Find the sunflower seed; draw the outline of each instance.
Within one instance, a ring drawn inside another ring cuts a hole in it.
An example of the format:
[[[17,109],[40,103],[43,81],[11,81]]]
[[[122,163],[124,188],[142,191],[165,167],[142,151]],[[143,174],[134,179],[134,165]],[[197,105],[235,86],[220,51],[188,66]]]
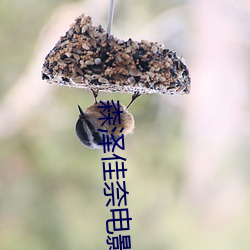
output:
[[[66,58],[62,61],[64,61],[64,63],[69,64],[76,61],[74,60],[76,59],[70,58]]]
[[[157,53],[158,49],[156,45],[154,45],[151,47],[151,51],[155,54]]]
[[[85,50],[89,50],[90,48],[87,44],[83,43],[82,46],[83,49]]]
[[[132,76],[141,76],[142,74],[140,71],[134,68],[130,68],[129,70],[129,74]]]
[[[65,55],[70,58],[72,54],[73,53],[67,52],[66,51]]]
[[[83,75],[83,72],[79,67],[75,66],[74,68],[75,72],[79,74],[79,75]]]
[[[150,47],[150,42],[146,40],[143,40],[140,42],[148,47]]]
[[[57,61],[60,66],[66,66],[67,64],[61,59],[60,59]]]
[[[154,73],[149,71],[148,70],[147,74],[152,80],[154,77]]]
[[[75,25],[75,30],[78,35],[80,33],[80,29],[79,25]]]
[[[105,78],[102,77],[97,80],[101,83],[108,84],[110,82]]]
[[[94,79],[98,79],[102,76],[101,75],[95,74],[93,74],[91,78],[94,80]]]
[[[145,81],[149,81],[149,76],[147,75],[142,75],[140,78],[140,80]]]
[[[72,77],[73,82],[78,83],[82,83],[84,79],[83,78],[82,76],[75,76],[77,77]]]
[[[129,84],[135,84],[136,82],[134,77],[129,77],[127,81],[128,81]]]
[[[88,60],[84,62],[86,63],[84,64],[89,65],[94,65],[94,62],[90,60]]]
[[[74,58],[78,61],[80,60],[80,56],[77,54],[74,53],[72,54]]]

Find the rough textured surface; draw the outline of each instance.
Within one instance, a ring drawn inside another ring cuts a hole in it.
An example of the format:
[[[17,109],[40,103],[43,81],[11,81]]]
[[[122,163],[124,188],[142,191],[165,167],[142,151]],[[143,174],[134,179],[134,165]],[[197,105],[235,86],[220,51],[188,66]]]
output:
[[[104,29],[100,26],[96,27],[92,25],[91,17],[82,15],[78,17],[65,36],[62,37],[46,57],[42,71],[42,78],[46,80],[50,83],[80,88],[93,89],[97,89],[108,92],[135,93],[146,94],[156,93],[163,94],[184,94],[189,93],[190,87],[190,79],[188,70],[182,58],[177,56],[175,52],[164,48],[164,46],[157,43],[145,41],[137,42],[131,39],[124,41],[106,33]]]

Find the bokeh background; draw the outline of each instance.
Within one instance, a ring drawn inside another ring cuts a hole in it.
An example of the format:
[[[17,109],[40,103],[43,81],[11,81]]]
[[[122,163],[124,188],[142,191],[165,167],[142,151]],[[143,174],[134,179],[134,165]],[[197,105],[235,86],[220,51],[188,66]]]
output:
[[[140,97],[130,109],[136,120],[135,134],[126,137],[126,150],[120,154],[127,159],[126,166],[128,170],[126,177],[127,188],[130,193],[128,197],[128,208],[132,218],[130,234],[132,239],[132,249],[154,250],[250,250],[250,83],[250,0],[125,0],[117,0],[112,34],[124,39],[128,39],[157,41],[183,55],[190,70],[192,81],[192,90],[189,96],[169,96],[151,95]],[[76,17],[82,13],[91,15],[96,25],[101,24],[106,27],[109,0],[89,0],[81,1],[59,0],[1,0],[0,7],[0,250],[52,250],[109,249],[105,242],[107,237],[105,223],[110,217],[109,209],[104,206],[108,200],[104,197],[101,160],[102,151],[93,151],[82,146],[75,135],[74,128],[78,115],[77,104],[86,107],[94,103],[90,91],[49,85],[41,80],[41,69],[44,58],[60,36],[64,34]],[[131,95],[100,93],[100,99],[119,100],[125,105],[130,101]]]

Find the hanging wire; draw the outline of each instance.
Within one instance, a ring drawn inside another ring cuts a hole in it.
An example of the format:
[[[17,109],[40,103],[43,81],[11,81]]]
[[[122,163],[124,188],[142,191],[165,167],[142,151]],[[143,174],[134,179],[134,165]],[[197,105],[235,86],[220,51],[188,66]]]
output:
[[[108,18],[107,33],[110,34],[111,34],[112,25],[113,21],[114,10],[115,4],[115,0],[110,0],[110,4],[109,9]]]

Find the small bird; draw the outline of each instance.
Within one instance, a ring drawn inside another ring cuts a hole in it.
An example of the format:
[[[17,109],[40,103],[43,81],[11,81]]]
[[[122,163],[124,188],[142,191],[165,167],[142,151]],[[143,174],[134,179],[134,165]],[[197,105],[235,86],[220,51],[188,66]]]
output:
[[[134,129],[134,124],[135,124],[133,115],[126,109],[132,104],[133,100],[132,100],[127,107],[127,108],[120,103],[120,124],[117,118],[114,123],[112,121],[109,125],[108,121],[104,123],[100,118],[107,117],[109,113],[113,114],[118,111],[112,105],[108,113],[108,108],[103,110],[97,107],[100,107],[109,103],[106,101],[97,101],[96,98],[98,94],[98,91],[92,91],[95,101],[95,103],[86,109],[85,113],[78,104],[79,113],[79,117],[76,123],[76,128],[75,126],[76,133],[78,137],[82,144],[89,148],[94,149],[102,148],[103,136],[103,132],[98,131],[97,129],[106,130],[109,137],[109,141],[113,143],[113,139],[118,139],[122,134],[127,135],[132,133]]]

